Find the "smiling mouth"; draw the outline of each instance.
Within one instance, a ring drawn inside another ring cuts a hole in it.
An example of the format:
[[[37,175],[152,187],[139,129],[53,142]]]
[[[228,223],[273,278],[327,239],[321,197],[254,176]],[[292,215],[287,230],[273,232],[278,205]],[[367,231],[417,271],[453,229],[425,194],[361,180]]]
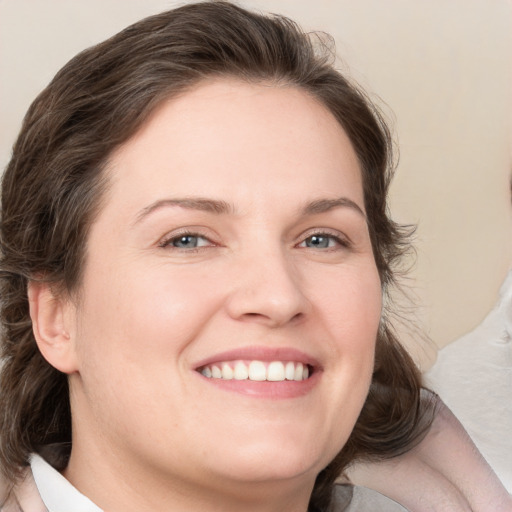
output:
[[[313,374],[313,367],[307,364],[291,361],[275,361],[265,362],[257,360],[247,361],[240,360],[236,361],[229,361],[206,365],[201,367],[197,370],[205,377],[210,379],[233,380],[241,381],[245,380],[261,382],[266,381],[272,382],[293,381],[300,381],[307,380]]]

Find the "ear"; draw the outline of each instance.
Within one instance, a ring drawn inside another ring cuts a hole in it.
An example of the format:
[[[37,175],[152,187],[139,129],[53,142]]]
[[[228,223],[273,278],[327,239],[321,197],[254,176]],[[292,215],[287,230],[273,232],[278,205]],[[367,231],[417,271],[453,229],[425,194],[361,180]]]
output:
[[[55,293],[50,283],[30,281],[28,287],[28,294],[30,313],[35,339],[42,355],[53,367],[62,372],[69,374],[76,372],[78,367],[75,349],[74,322],[76,307],[69,299]]]

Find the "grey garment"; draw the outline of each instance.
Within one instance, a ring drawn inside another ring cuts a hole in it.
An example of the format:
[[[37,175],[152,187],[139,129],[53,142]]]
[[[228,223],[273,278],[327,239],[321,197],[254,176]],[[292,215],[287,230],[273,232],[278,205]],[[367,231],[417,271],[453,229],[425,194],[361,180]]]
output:
[[[334,504],[330,512],[407,512],[407,509],[394,501],[375,491],[361,486],[336,485]]]

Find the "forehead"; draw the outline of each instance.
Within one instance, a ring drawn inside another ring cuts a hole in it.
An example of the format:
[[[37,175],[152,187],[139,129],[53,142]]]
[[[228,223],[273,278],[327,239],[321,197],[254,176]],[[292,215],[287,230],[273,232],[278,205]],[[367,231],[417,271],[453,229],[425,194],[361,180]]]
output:
[[[110,159],[110,168],[115,186],[121,191],[149,196],[157,190],[169,193],[176,191],[182,195],[231,196],[237,192],[247,195],[256,190],[267,195],[284,194],[293,187],[296,193],[305,193],[308,188],[311,195],[326,196],[335,188],[351,188],[356,200],[362,201],[361,173],[358,160],[347,136],[341,126],[328,109],[304,90],[288,85],[254,84],[224,79],[200,84],[191,90],[162,104],[135,136],[115,152]]]

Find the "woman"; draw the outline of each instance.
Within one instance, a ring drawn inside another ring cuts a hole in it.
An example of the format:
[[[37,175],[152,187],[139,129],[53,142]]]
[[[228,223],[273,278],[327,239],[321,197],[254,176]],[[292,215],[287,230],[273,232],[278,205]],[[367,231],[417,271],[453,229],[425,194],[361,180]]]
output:
[[[334,481],[356,461],[388,459],[408,451],[424,437],[432,419],[432,399],[421,399],[418,371],[391,333],[382,311],[382,297],[393,282],[392,266],[406,247],[404,231],[387,217],[386,197],[391,171],[390,138],[384,122],[362,93],[339,74],[290,20],[253,14],[224,2],[190,5],[143,20],[67,63],[31,106],[3,180],[2,203],[3,368],[1,378],[0,463],[5,477],[4,510],[33,510],[33,502],[50,510],[274,510],[285,511],[344,510],[350,499],[350,488],[335,490]],[[402,509],[377,495],[361,496],[368,509]]]

